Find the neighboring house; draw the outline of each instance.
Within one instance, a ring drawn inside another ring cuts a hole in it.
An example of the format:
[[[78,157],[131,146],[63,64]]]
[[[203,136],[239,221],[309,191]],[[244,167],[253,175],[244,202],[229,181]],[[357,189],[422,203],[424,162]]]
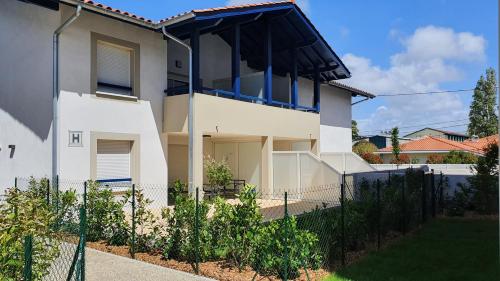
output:
[[[389,135],[375,135],[367,137],[368,141],[376,145],[378,149],[389,147],[387,146],[391,146],[391,136]],[[408,142],[412,140],[411,138],[402,137],[398,138],[398,139],[401,145],[402,144]]]
[[[421,138],[427,136],[431,136],[445,139],[460,142],[462,142],[470,138],[469,137],[468,135],[455,132],[441,130],[437,129],[429,128],[425,128],[420,130],[419,130],[406,135],[403,137],[408,138],[414,139]]]
[[[491,135],[491,136],[480,138],[474,138],[464,141],[463,144],[474,147],[475,148],[479,151],[482,152],[487,148],[488,144],[494,143],[498,144],[499,140],[499,136],[497,135]]]
[[[123,179],[137,183],[166,184],[176,179],[188,180],[188,97],[187,92],[189,68],[188,52],[178,43],[163,36],[162,28],[190,45],[193,51],[194,126],[193,161],[194,186],[203,185],[203,158],[208,156],[227,161],[235,177],[257,185],[262,192],[273,188],[273,156],[276,151],[308,151],[320,157],[320,153],[339,152],[351,153],[351,98],[356,95],[373,98],[371,94],[333,81],[350,77],[350,72],[309,20],[293,2],[284,1],[191,11],[156,22],[86,0],[38,0],[36,5],[14,0],[4,0],[0,5],[0,30],[2,35],[0,57],[4,71],[0,78],[0,158],[0,186],[12,185],[14,176],[46,176],[57,175],[62,179]],[[58,68],[53,66],[54,32],[69,18],[75,14],[77,4],[82,6],[81,14],[63,30],[59,37]]]
[[[418,163],[423,164],[427,162],[428,158],[432,154],[445,155],[451,151],[461,151],[476,154],[481,154],[480,150],[472,146],[467,145],[461,142],[453,141],[438,137],[431,136],[427,136],[422,138],[404,143],[400,145],[400,154],[405,154],[409,156],[413,163],[418,164]],[[392,146],[378,150],[375,154],[379,154],[385,164],[389,164],[394,157],[392,151]]]

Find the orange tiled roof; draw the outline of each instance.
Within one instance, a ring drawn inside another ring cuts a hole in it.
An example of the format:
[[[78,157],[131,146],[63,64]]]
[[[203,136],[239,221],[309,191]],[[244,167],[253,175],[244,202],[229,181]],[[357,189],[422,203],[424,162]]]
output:
[[[474,147],[475,148],[482,151],[489,143],[494,143],[494,142],[498,143],[499,141],[499,136],[497,135],[493,135],[489,136],[474,140],[470,139],[463,142],[463,144]]]
[[[430,136],[426,136],[426,137],[419,139],[400,144],[401,152],[422,151],[466,151],[480,154],[481,150],[477,148],[463,143],[436,137]],[[391,152],[393,147],[387,147],[382,149],[378,150],[378,152]]]

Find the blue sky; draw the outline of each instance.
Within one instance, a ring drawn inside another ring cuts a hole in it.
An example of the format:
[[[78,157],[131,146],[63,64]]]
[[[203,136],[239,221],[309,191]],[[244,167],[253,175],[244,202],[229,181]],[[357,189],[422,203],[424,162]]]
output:
[[[466,89],[473,88],[480,75],[490,66],[498,70],[498,2],[494,0],[416,0],[408,1],[386,0],[382,1],[362,0],[339,1],[335,0],[296,0],[299,5],[350,69],[353,77],[343,82],[377,94],[405,93],[442,90]],[[370,134],[396,126],[402,127],[401,132],[412,131],[432,122],[434,127],[464,132],[472,92],[455,94],[440,94],[404,97],[381,97],[353,106],[353,119],[357,120],[362,132]],[[180,1],[144,0],[138,1],[110,0],[100,0],[105,4],[156,20],[193,9],[263,1],[243,0],[214,0]]]

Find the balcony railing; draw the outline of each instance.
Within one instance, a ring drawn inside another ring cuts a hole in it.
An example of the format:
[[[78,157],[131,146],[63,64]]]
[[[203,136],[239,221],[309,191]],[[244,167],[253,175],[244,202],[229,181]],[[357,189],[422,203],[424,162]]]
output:
[[[265,104],[272,106],[283,108],[299,110],[309,112],[313,112],[318,113],[317,108],[298,105],[294,108],[292,104],[290,103],[273,100],[270,105],[267,103],[266,99],[256,96],[247,95],[242,93],[237,97],[234,92],[229,91],[220,89],[215,89],[206,87],[202,87],[202,91],[196,91],[196,92],[225,98],[236,99],[248,102],[261,104]],[[173,96],[187,94],[189,91],[189,85],[180,85],[182,86],[172,87],[168,88],[165,92],[168,96]]]

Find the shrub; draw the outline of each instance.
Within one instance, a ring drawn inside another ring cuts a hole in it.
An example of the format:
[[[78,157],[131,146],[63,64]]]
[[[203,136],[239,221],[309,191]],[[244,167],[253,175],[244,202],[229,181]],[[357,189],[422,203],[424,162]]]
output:
[[[365,140],[362,140],[353,145],[352,150],[355,153],[361,156],[368,153],[371,154],[378,150],[377,146],[374,144]]]
[[[446,154],[443,158],[443,163],[446,164],[475,164],[478,160],[477,156],[473,155],[472,153],[461,151],[450,151],[450,152]]]
[[[27,192],[22,192],[16,189],[9,189],[6,194],[6,201],[0,205],[0,280],[22,280],[24,260],[24,250],[23,243],[25,236],[30,235],[33,237],[33,249],[32,253],[33,261],[33,280],[40,280],[47,275],[50,267],[53,262],[59,255],[59,243],[56,235],[51,227],[56,220],[56,216],[51,212],[46,203],[46,201],[37,196],[33,196],[35,190],[31,190]],[[38,183],[33,183],[37,186],[41,185]]]
[[[135,233],[136,231],[135,240],[135,252],[149,252],[154,253],[161,252],[162,248],[161,241],[162,241],[161,228],[160,223],[156,216],[148,208],[153,202],[152,200],[146,197],[141,189],[137,189],[135,196],[136,203],[135,208]],[[127,196],[128,198],[132,195],[131,190]]]
[[[210,228],[213,233],[212,237],[213,247],[215,256],[224,257],[230,260],[237,266],[240,271],[250,263],[250,259],[254,253],[255,248],[254,239],[257,234],[262,222],[262,215],[260,214],[256,199],[255,186],[247,184],[243,189],[238,196],[241,202],[241,204],[231,205],[218,198],[215,205],[216,209]]]
[[[122,200],[116,200],[110,188],[106,187],[102,187],[97,183],[92,181],[88,183],[87,200],[87,241],[97,241],[104,240],[111,245],[126,245],[130,235],[130,228],[125,219],[125,214],[123,210],[124,206],[128,203],[129,199],[128,195],[123,196]]]
[[[225,161],[219,162],[212,158],[205,159],[205,168],[206,174],[209,184],[213,187],[224,187],[230,184],[231,180],[232,180],[233,176],[229,167]]]
[[[383,162],[382,158],[378,155],[371,153],[365,153],[361,154],[361,156],[364,160],[371,164],[383,164]]]
[[[498,167],[498,143],[489,143],[484,150],[484,156],[480,157],[474,167],[475,175],[468,178],[468,180],[472,193],[472,203],[474,208],[479,212],[485,214],[498,213],[498,198],[499,194],[498,187],[498,178],[499,174]]]
[[[453,196],[447,199],[446,210],[446,216],[464,216],[466,210],[470,206],[471,196],[471,191],[466,185],[462,184],[458,184],[458,189],[454,192]]]
[[[442,155],[436,154],[430,154],[426,162],[428,164],[443,164],[444,162],[444,157]]]
[[[173,212],[165,211],[164,216],[167,220],[169,235],[166,239],[166,244],[163,251],[164,258],[182,260],[190,262],[194,262],[197,249],[196,246],[195,224],[196,210],[196,203],[194,199],[190,197],[180,195],[176,198],[176,202]],[[210,246],[210,235],[209,226],[207,218],[209,207],[205,201],[200,201],[198,214],[199,252],[200,261],[207,260],[210,256],[211,251]]]
[[[318,240],[317,235],[305,230],[300,230],[297,226],[297,221],[295,217],[291,216],[288,221],[283,219],[270,222],[267,226],[259,228],[258,235],[255,236],[256,253],[253,259],[253,268],[257,271],[266,274],[278,275],[281,279],[285,276],[284,266],[286,261],[285,254],[286,245],[288,245],[288,270],[287,275],[289,279],[296,278],[299,274],[299,269],[302,267],[317,269],[321,266],[321,257],[317,248]],[[285,236],[288,242],[285,245]]]
[[[399,154],[399,156],[392,159],[390,163],[393,164],[410,164],[411,162],[410,157],[406,154]]]

